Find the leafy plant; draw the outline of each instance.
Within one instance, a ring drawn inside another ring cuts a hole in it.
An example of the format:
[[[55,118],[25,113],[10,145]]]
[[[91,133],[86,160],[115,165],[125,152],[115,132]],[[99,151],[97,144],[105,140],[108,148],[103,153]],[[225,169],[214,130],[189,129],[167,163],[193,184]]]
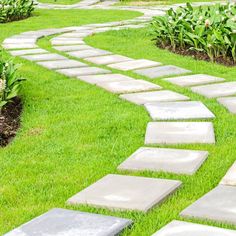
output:
[[[231,61],[236,62],[236,4],[231,3],[231,4],[222,5],[218,4],[214,6],[205,6],[197,8],[193,8],[188,2],[186,7],[180,7],[175,10],[173,9],[168,10],[165,16],[159,16],[154,18],[152,24],[153,31],[158,46],[171,48],[173,51],[177,50],[184,50],[207,54],[211,61],[215,61],[221,58],[227,61]]]

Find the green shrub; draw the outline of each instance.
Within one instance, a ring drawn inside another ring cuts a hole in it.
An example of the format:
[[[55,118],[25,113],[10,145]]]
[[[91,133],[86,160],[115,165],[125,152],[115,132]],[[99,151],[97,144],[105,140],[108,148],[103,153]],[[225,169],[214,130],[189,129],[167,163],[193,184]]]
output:
[[[165,48],[167,47],[174,51],[177,50],[193,51],[196,53],[202,53],[207,55],[211,61],[216,61],[220,58],[226,61],[236,62],[236,4],[228,4],[223,6],[219,4],[214,6],[194,8],[187,2],[187,7],[180,7],[175,10],[172,9],[168,10],[166,15],[161,17],[155,17],[152,24],[157,45]]]
[[[33,0],[0,0],[0,23],[4,23],[17,20],[23,19],[29,17],[32,13],[34,9],[35,4],[34,4]]]

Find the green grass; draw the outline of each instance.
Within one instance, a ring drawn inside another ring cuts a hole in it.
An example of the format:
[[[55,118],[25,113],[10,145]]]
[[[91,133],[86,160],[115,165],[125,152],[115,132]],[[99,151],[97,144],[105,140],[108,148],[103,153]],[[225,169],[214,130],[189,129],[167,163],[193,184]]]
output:
[[[44,3],[59,4],[67,5],[79,3],[81,1],[79,0],[41,0],[38,2]]]

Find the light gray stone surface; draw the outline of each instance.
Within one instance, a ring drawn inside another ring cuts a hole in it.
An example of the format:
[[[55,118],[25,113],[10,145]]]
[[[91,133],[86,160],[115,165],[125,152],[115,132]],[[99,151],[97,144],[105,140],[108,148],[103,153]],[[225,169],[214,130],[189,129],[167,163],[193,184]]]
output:
[[[177,77],[164,79],[169,82],[183,87],[187,87],[191,86],[207,84],[218,82],[220,82],[224,81],[224,79],[204,74],[197,74],[193,75],[181,76]]]
[[[224,97],[222,98],[218,98],[217,101],[228,109],[231,113],[236,114],[236,97]]]
[[[57,60],[66,60],[67,58],[58,54],[50,53],[46,54],[41,54],[29,55],[21,56],[22,58],[32,61],[42,61]]]
[[[224,83],[220,83],[208,85],[206,85],[194,87],[191,88],[192,91],[204,96],[208,98],[212,98],[228,96],[236,94],[236,82],[226,82]]]
[[[145,104],[145,106],[150,115],[153,120],[169,120],[188,119],[196,119],[213,118],[215,117],[213,113],[201,102],[197,101],[181,101],[179,102],[161,102],[149,103]]]
[[[210,122],[149,122],[147,127],[145,139],[145,144],[179,144],[202,143],[207,143],[211,144],[215,143],[215,140],[213,124]]]
[[[91,75],[102,74],[106,74],[110,73],[110,71],[96,67],[81,67],[79,68],[62,69],[56,71],[67,76],[74,77],[84,75]]]
[[[236,225],[236,209],[235,205],[236,199],[236,188],[231,186],[218,185],[215,189],[214,189],[195,202],[180,213],[182,217],[210,220],[216,221],[222,223],[227,223]]]
[[[113,63],[123,62],[125,61],[134,60],[132,59],[124,56],[118,55],[105,55],[107,56],[92,57],[86,58],[86,62],[87,61],[100,65],[105,65]]]
[[[54,46],[54,47],[56,50],[66,52],[73,51],[86,50],[91,49],[93,48],[87,45],[68,45],[66,46]]]
[[[136,171],[140,170],[161,171],[170,172],[180,174],[186,174],[191,175],[195,173],[206,159],[208,155],[208,152],[204,151],[185,150],[181,149],[157,148],[141,147],[119,166],[118,169],[125,170],[129,170]]]
[[[181,181],[159,179],[155,178],[150,178],[130,176],[118,175],[107,175],[95,183],[80,192],[68,200],[68,204],[86,204],[94,206],[108,208],[110,209],[137,210],[146,212],[155,205],[160,203],[168,196],[172,193],[181,185]]]
[[[49,52],[45,50],[40,48],[36,48],[38,49],[31,49],[23,50],[19,50],[9,51],[10,54],[14,56],[20,56],[34,54],[40,54],[47,53]]]
[[[97,85],[113,93],[121,94],[122,93],[127,93],[143,91],[156,90],[162,89],[161,88],[161,87],[157,85],[147,81],[141,80],[132,80],[130,81],[126,81],[108,82],[98,83]]]
[[[38,217],[14,230],[4,235],[7,236],[114,236],[121,232],[125,227],[129,226],[133,222],[130,220],[121,218],[102,215],[83,212],[69,210],[59,209],[53,209]]]
[[[79,58],[95,57],[97,56],[108,55],[112,53],[104,50],[96,49],[90,49],[92,50],[88,49],[90,50],[82,50],[78,51],[68,52],[68,55]]]
[[[83,40],[80,38],[73,39],[71,38],[72,39],[64,38],[55,38],[51,40],[51,44],[54,45],[74,45],[81,44],[85,44]]]
[[[98,84],[104,82],[126,81],[134,80],[133,78],[120,74],[105,74],[103,75],[96,75],[82,76],[78,76],[77,78],[88,83],[93,84]]]
[[[220,183],[220,184],[224,185],[228,185],[235,186],[236,188],[236,162],[234,162],[234,163],[223,178]]]
[[[57,69],[74,68],[83,67],[87,67],[87,65],[83,63],[78,61],[72,60],[66,59],[68,60],[64,60],[48,61],[38,62],[36,63],[47,68],[52,69]]]
[[[162,66],[149,68],[136,70],[134,72],[141,75],[148,77],[153,79],[156,78],[167,76],[183,74],[192,72],[190,71],[176,66],[168,65],[166,66]]]
[[[124,94],[120,95],[121,98],[129,101],[139,105],[142,105],[146,103],[159,102],[165,102],[176,101],[189,100],[189,97],[183,95],[169,90],[162,90],[164,91],[145,92],[138,93]]]
[[[35,44],[31,43],[21,43],[13,44],[7,43],[9,44],[4,44],[3,45],[2,44],[3,48],[8,49],[30,49],[37,48],[39,47]]]
[[[110,67],[116,69],[125,71],[139,69],[139,68],[143,68],[155,66],[161,65],[161,63],[144,59],[138,59],[136,60],[134,59],[131,61],[116,63],[108,65]]]
[[[156,232],[153,236],[236,236],[236,232],[235,230],[231,230],[215,227],[204,225],[186,222],[174,220],[160,230]]]

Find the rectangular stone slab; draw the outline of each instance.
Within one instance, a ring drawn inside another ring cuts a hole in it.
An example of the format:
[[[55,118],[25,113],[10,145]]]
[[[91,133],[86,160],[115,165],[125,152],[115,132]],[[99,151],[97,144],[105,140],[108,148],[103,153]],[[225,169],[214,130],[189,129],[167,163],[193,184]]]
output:
[[[149,103],[145,104],[145,106],[150,115],[153,120],[169,120],[188,119],[202,119],[213,118],[215,117],[213,113],[201,102],[197,101],[180,101],[178,102],[161,102]]]
[[[73,51],[86,50],[91,49],[93,48],[87,45],[69,45],[67,46],[55,46],[54,48],[59,51],[68,52],[66,51],[70,52],[68,51]]]
[[[236,97],[224,97],[222,98],[218,98],[217,101],[228,109],[231,113],[236,114]]]
[[[208,98],[212,98],[228,96],[235,95],[236,93],[236,82],[226,82],[224,83],[219,83],[210,85],[206,85],[194,87],[191,88],[192,91],[199,94],[204,96]]]
[[[151,236],[236,236],[236,231],[234,230],[230,230],[221,228],[198,224],[186,222],[174,220],[170,223],[154,234]]]
[[[80,38],[75,39],[59,38],[60,39],[55,38],[51,40],[51,44],[54,45],[74,45],[81,44],[85,44],[83,40]]]
[[[140,177],[119,175],[113,175],[111,174],[104,177],[95,183],[88,187],[69,199],[68,203],[73,205],[82,204],[86,204],[94,206],[112,209],[127,210],[137,210],[146,212],[157,204],[161,203],[165,199],[179,187],[180,187],[181,183],[180,181],[151,178]]]
[[[208,220],[216,221],[221,223],[225,223],[232,224],[236,225],[236,215],[235,211],[236,193],[236,188],[231,186],[228,186],[220,185],[215,188],[181,212],[181,217],[194,218]]]
[[[176,101],[189,100],[189,97],[183,95],[169,90],[162,90],[164,91],[145,92],[138,93],[124,94],[120,95],[120,99],[121,98],[134,103],[138,105],[142,105],[146,103],[159,102],[165,102]]]
[[[86,58],[86,62],[87,61],[100,65],[105,65],[113,63],[122,62],[126,61],[133,60],[133,59],[123,56],[119,55],[105,55],[107,56],[92,57]]]
[[[124,228],[129,226],[133,222],[127,219],[121,218],[90,213],[70,210],[58,209],[53,209],[10,232],[4,235],[5,236],[51,236],[55,235],[76,236],[87,236],[91,235],[98,236],[114,236],[121,232]]]
[[[125,71],[138,69],[141,68],[151,67],[161,65],[161,63],[144,59],[140,59],[136,60],[133,59],[132,61],[121,62],[108,65],[110,67],[116,69]]]
[[[155,67],[144,69],[135,70],[134,72],[141,75],[148,77],[153,79],[156,78],[167,76],[183,74],[192,72],[190,71],[176,66],[168,65],[167,66],[163,66]]]
[[[130,81],[126,81],[108,82],[98,83],[97,85],[113,93],[119,94],[124,93],[137,92],[142,91],[157,90],[161,89],[161,87],[155,84],[151,83],[147,81],[141,80],[132,80]]]
[[[72,60],[66,59],[68,60],[64,60],[48,61],[38,62],[36,63],[47,68],[52,69],[59,69],[70,68],[87,67],[87,65],[83,63],[78,61]]]
[[[208,152],[204,151],[185,150],[181,149],[157,148],[141,147],[120,165],[119,165],[118,169],[122,170],[141,171],[147,170],[154,171],[161,171],[174,173],[181,174],[186,174],[191,175],[195,173],[200,167],[206,159],[208,155]]]
[[[21,56],[22,58],[32,61],[42,61],[57,60],[66,60],[67,58],[58,54],[50,53],[46,54],[42,54],[30,55]]]
[[[234,163],[231,167],[227,172],[226,174],[221,181],[220,184],[225,185],[235,186],[236,188],[236,162],[234,162]]]
[[[38,49],[31,49],[23,50],[19,50],[9,51],[10,54],[14,56],[30,55],[31,54],[40,54],[47,53],[49,52],[45,50],[40,48],[36,48]]]
[[[149,122],[147,127],[145,139],[145,144],[183,144],[198,143],[202,143],[215,144],[215,138],[213,124],[210,122]]]
[[[85,50],[77,51],[69,52],[68,55],[79,58],[85,58],[98,56],[107,55],[111,54],[112,53],[104,50],[96,49],[88,49],[90,50]]]
[[[208,84],[217,82],[221,82],[225,80],[225,79],[212,76],[203,74],[196,74],[196,75],[178,76],[180,77],[168,78],[164,80],[174,84],[178,85],[182,87],[188,87],[197,85]]]
[[[9,44],[5,44],[1,45],[4,47],[2,48],[9,49],[29,49],[38,48],[38,46],[36,44],[32,43],[25,43],[11,44],[7,43]]]

